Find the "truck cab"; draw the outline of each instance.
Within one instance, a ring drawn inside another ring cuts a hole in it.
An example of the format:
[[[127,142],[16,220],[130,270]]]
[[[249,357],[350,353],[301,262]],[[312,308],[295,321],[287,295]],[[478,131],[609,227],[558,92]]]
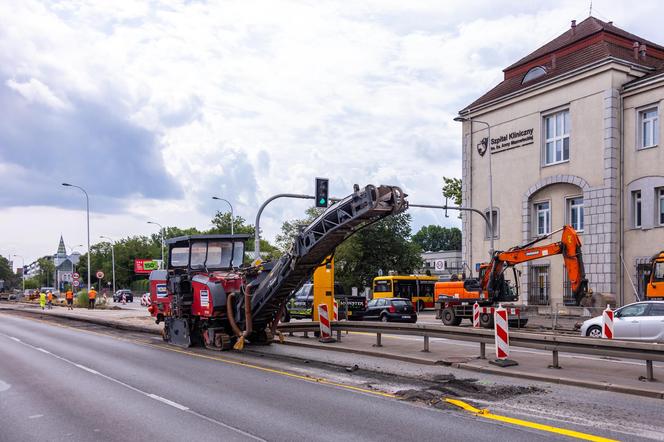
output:
[[[646,291],[646,295],[648,299],[664,298],[664,250],[652,258],[652,263],[649,282],[648,283]]]

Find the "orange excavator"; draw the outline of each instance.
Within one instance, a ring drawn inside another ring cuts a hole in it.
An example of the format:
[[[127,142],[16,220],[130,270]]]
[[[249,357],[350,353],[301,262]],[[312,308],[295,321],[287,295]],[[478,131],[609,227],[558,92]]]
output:
[[[436,317],[446,325],[459,325],[462,319],[472,320],[472,309],[475,301],[482,307],[493,307],[501,303],[516,302],[519,298],[519,274],[514,265],[556,255],[562,255],[576,305],[580,305],[585,297],[590,295],[583,265],[580,239],[576,231],[571,226],[567,226],[546,236],[540,237],[529,243],[511,248],[507,251],[495,251],[491,261],[480,265],[478,279],[471,278],[461,281],[439,282],[435,283]],[[510,309],[510,322],[517,321],[517,326],[523,326],[527,321],[525,315],[518,309]],[[559,242],[538,246],[534,245],[562,230],[562,237]],[[480,320],[481,326],[490,327],[492,323],[490,309],[484,308]],[[505,272],[511,268],[515,279],[511,282],[505,278]]]

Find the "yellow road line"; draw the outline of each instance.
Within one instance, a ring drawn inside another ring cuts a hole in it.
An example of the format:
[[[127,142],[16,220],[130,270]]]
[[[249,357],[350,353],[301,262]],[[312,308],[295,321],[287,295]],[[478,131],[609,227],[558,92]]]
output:
[[[478,409],[465,402],[459,400],[446,398],[446,401],[474,414],[479,417],[507,423],[543,431],[562,435],[583,440],[602,442],[613,442],[613,440],[599,436],[551,426],[504,416],[493,414],[486,409]]]
[[[346,389],[383,397],[396,398],[396,395],[392,394],[344,384],[328,380],[324,378],[316,378],[297,374],[285,371],[229,359],[220,357],[215,357],[193,352],[160,345],[150,344],[146,345],[160,349],[189,355],[200,358],[218,361],[233,365],[241,366],[265,372],[276,374],[309,382],[333,386]]]

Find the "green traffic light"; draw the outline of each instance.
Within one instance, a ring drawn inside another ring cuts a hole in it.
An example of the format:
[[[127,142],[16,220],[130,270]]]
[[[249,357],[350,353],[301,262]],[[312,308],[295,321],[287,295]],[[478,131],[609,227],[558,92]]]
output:
[[[325,204],[326,202],[327,201],[323,198],[322,197],[319,201],[319,204]]]

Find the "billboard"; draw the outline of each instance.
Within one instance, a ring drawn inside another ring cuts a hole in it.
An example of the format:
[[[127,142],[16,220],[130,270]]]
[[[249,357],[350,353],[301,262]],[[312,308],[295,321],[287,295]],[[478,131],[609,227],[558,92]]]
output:
[[[134,259],[134,272],[137,274],[149,274],[151,271],[160,269],[160,260],[146,259]]]

